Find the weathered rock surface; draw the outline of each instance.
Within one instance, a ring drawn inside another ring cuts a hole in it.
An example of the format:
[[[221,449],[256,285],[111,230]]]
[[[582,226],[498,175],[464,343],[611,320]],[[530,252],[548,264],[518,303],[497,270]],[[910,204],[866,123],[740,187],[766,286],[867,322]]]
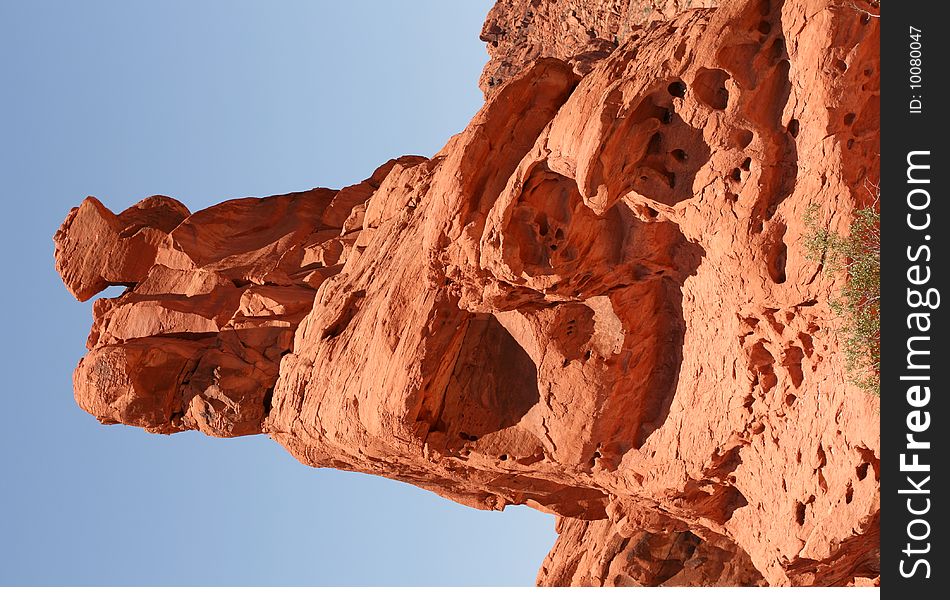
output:
[[[601,0],[590,2],[571,0],[499,0],[488,14],[479,39],[486,42],[490,58],[484,69],[479,83],[487,99],[534,60],[541,57],[555,57],[567,62],[578,75],[585,75],[591,71],[594,65],[614,51],[618,46],[641,34],[643,27],[653,22],[670,20],[688,8],[696,9],[712,7],[719,3],[714,0]]]
[[[482,31],[493,55],[481,80],[489,100],[468,126],[432,158],[405,157],[388,162],[361,184],[258,199],[232,200],[193,214],[172,198],[151,197],[116,216],[91,197],[71,212],[56,236],[56,266],[74,296],[85,301],[111,284],[128,287],[120,297],[96,300],[89,351],[73,375],[77,402],[104,423],[126,423],[164,434],[193,428],[217,437],[267,433],[305,464],[366,472],[405,481],[479,509],[525,504],[557,515],[560,538],[538,574],[541,585],[854,585],[878,581],[879,451],[877,400],[849,384],[829,299],[841,285],[805,256],[803,215],[811,202],[831,228],[846,232],[853,208],[868,201],[865,185],[877,181],[879,134],[878,24],[871,5],[813,0],[735,2],[719,8],[687,8],[686,3],[500,1]]]

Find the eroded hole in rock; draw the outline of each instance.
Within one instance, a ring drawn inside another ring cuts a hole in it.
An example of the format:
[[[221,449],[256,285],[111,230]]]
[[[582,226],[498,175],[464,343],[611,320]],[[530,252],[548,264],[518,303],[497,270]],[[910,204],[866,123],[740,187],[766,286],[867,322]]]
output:
[[[108,282],[108,286],[102,291],[93,296],[94,299],[112,299],[120,297],[131,290],[136,284],[135,282],[124,283],[120,282]]]
[[[459,345],[453,366],[445,387],[442,405],[434,429],[445,432],[446,439],[476,442],[482,437],[517,424],[530,409],[540,401],[536,366],[529,356],[492,314],[475,314],[464,323],[465,332]]]
[[[732,141],[735,147],[741,150],[749,146],[754,137],[753,132],[745,129],[737,129],[732,135]]]
[[[778,241],[770,251],[771,255],[768,265],[768,270],[771,280],[778,284],[782,284],[786,282],[787,245],[782,241]]]
[[[539,234],[543,237],[548,235],[549,230],[547,220],[547,216],[544,212],[537,215],[535,220],[538,226],[538,230]]]
[[[550,170],[545,163],[539,163],[526,180],[505,233],[506,242],[519,260],[516,269],[531,277],[559,274],[568,280],[578,276],[578,261],[582,256],[584,260],[606,265],[615,264],[621,257],[623,229],[615,206],[602,215],[597,215],[584,204],[574,180]]]
[[[868,469],[870,465],[867,463],[862,463],[856,467],[856,474],[859,481],[863,481],[867,477]]]
[[[787,56],[785,41],[782,37],[776,38],[767,51],[767,55],[770,61],[777,61]]]
[[[786,350],[783,359],[783,365],[785,366],[794,387],[799,388],[803,382],[804,376],[802,366],[802,362],[804,358],[804,351],[796,346],[792,346]]]
[[[640,219],[649,222],[653,221],[659,216],[659,212],[649,206],[643,205],[637,205],[635,208],[635,212]],[[634,269],[638,276],[646,273],[639,273],[640,269]]]
[[[638,99],[624,119],[618,121],[607,137],[601,160],[591,172],[589,180],[585,184],[591,195],[599,194],[601,186],[607,186],[607,197],[603,200],[608,206],[631,191],[663,204],[672,205],[692,197],[695,175],[709,159],[710,149],[705,141],[701,130],[684,121],[675,111],[670,96],[661,90]],[[680,86],[671,84],[673,91],[679,92]]]
[[[867,467],[868,465],[873,469],[873,473],[876,481],[880,481],[880,459],[875,455],[873,451],[868,448],[859,445],[856,449],[858,452],[863,462],[865,475],[867,472]]]
[[[687,87],[685,83],[677,80],[669,84],[668,91],[671,96],[681,98],[685,97]]]
[[[729,94],[725,84],[730,77],[728,73],[721,69],[715,69],[699,68],[693,82],[694,93],[701,103],[715,110],[723,110],[727,108],[729,99]]]
[[[784,236],[787,230],[787,226],[783,223],[777,223],[773,222],[768,231],[766,266],[770,278],[774,283],[781,284],[786,282],[786,276],[787,246],[784,241]]]
[[[685,40],[679,44],[674,53],[674,58],[677,60],[681,60],[686,53],[687,49],[687,44]]]
[[[800,125],[798,119],[793,119],[788,122],[787,130],[793,138],[797,138],[800,131]]]
[[[263,399],[263,419],[266,419],[269,415],[272,409],[273,401],[274,388],[272,387],[265,392]]]
[[[670,550],[666,553],[666,557],[660,560],[656,561],[659,567],[650,585],[655,586],[659,586],[668,581],[681,572],[684,568],[685,563],[692,557],[702,540],[697,536],[689,532],[683,532],[677,535],[677,542],[669,546]]]
[[[736,470],[742,462],[741,455],[742,445],[736,445],[722,452],[721,454],[717,453],[712,458],[710,467],[705,472],[705,477],[715,477],[720,479],[724,479]]]
[[[799,126],[798,121],[793,119],[785,125],[788,136],[777,135],[762,140],[764,153],[760,161],[761,171],[758,179],[759,189],[755,204],[752,227],[753,231],[760,230],[762,220],[770,220],[780,204],[792,193],[798,174],[797,147],[795,141]],[[782,121],[785,107],[790,96],[791,84],[789,77],[791,66],[790,60],[784,59],[777,62],[774,67],[758,72],[759,85],[753,90],[751,100],[744,104],[748,118],[761,130],[773,131],[783,126]]]
[[[816,471],[820,471],[827,463],[827,455],[824,449],[822,444],[819,443],[816,454],[817,462],[818,460]]]

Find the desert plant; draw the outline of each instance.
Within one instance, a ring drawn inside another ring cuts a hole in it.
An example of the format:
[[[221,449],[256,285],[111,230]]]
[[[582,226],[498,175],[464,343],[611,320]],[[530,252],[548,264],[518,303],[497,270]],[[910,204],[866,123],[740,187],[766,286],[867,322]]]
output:
[[[830,303],[835,314],[842,319],[843,350],[852,381],[861,388],[876,394],[880,394],[880,236],[879,189],[869,186],[875,200],[872,205],[855,211],[848,235],[844,236],[831,231],[819,223],[819,204],[809,204],[805,217],[806,232],[804,242],[808,257],[824,264],[827,274],[844,274],[843,290]]]

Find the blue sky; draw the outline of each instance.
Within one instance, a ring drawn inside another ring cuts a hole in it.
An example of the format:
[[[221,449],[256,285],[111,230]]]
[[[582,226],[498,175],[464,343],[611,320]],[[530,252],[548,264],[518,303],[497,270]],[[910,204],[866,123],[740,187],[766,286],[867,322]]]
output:
[[[41,2],[0,2],[0,180],[3,194],[4,316],[4,430],[0,438],[0,584],[99,585],[529,585],[554,538],[553,517],[520,507],[497,513],[474,511],[404,484],[372,477],[303,467],[267,437],[215,440],[193,433],[159,437],[121,426],[103,427],[74,405],[70,378],[91,324],[91,305],[74,302],[53,270],[51,237],[71,206],[92,194],[117,211],[153,193],[174,196],[195,210],[228,198],[267,195],[324,186],[337,187],[360,181],[387,159],[404,154],[432,154],[465,125],[482,103],[476,80],[487,56],[477,34],[491,1],[211,2]]]

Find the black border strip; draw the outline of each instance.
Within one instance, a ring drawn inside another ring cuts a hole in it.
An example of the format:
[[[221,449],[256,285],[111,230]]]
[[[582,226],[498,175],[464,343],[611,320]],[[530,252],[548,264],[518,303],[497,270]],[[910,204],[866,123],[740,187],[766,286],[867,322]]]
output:
[[[950,385],[950,364],[947,360],[947,315],[942,303],[950,301],[950,296],[942,297],[950,271],[950,254],[947,249],[950,223],[945,209],[946,183],[950,176],[943,125],[947,103],[945,68],[950,23],[943,16],[945,4],[936,2],[884,2],[881,17],[882,132],[881,143],[882,283],[881,457],[882,511],[881,548],[882,594],[920,599],[943,597],[947,590],[946,537],[944,497],[937,490],[947,488],[946,449],[939,434],[947,428],[946,400]]]

